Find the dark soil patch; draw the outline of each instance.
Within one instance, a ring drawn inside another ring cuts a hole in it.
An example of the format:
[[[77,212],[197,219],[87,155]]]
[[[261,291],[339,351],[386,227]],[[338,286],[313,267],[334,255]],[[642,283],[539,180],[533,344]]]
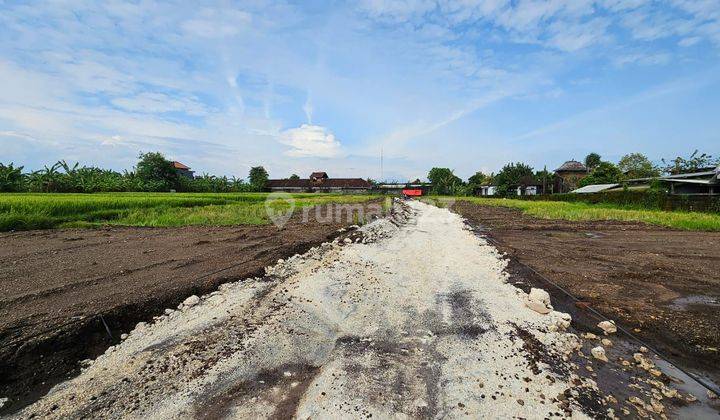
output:
[[[720,299],[720,233],[679,231],[637,223],[610,221],[583,222],[537,219],[510,208],[483,206],[460,200],[453,208],[492,239],[501,251],[538,272],[583,301],[579,305],[587,305],[598,310],[673,359],[676,363],[698,374],[707,376],[716,383],[720,383],[720,311],[712,303]],[[597,322],[587,311],[572,311],[574,325],[583,323],[589,328]],[[522,271],[521,267],[511,265],[511,270]],[[692,304],[677,304],[689,300]]]
[[[165,308],[174,308],[189,295],[210,293],[223,283],[262,275],[266,266],[341,235],[337,230],[350,224],[343,221],[328,223],[302,223],[302,215],[297,212],[281,230],[273,225],[263,226],[156,228],[118,228],[47,230],[0,234],[0,378],[0,398],[8,396],[9,400],[0,410],[0,415],[14,412],[42,396],[54,385],[79,373],[78,361],[98,356],[109,346],[118,342],[120,334],[131,330],[137,322],[150,320],[154,316],[162,314]],[[108,335],[103,320],[111,331],[112,338]]]

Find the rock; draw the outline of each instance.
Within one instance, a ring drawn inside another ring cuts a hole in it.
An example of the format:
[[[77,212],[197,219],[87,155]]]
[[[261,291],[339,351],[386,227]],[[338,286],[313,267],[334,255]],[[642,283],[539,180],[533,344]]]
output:
[[[652,375],[656,377],[660,377],[662,374],[662,372],[660,370],[656,369],[652,368],[654,369],[649,369],[648,372],[652,374]]]
[[[9,400],[9,398],[5,397],[4,398],[0,398],[0,408],[2,408]]]
[[[718,399],[718,395],[712,391],[708,390],[707,391],[707,397],[712,400]]]
[[[612,341],[606,338],[603,338],[601,341],[602,345],[608,347],[612,346],[613,345]]]
[[[655,366],[653,362],[649,360],[641,353],[635,353],[633,356],[634,360],[639,364],[642,369],[648,370],[653,369]]]
[[[652,407],[654,412],[658,413],[662,413],[664,411],[664,407],[661,402],[653,398],[652,400],[651,398],[651,404],[650,404]]]
[[[172,309],[167,308],[167,309],[164,310],[164,313],[167,315],[169,315],[175,311]]]
[[[348,244],[352,243],[352,239],[349,238],[345,238],[344,241],[344,243]]]
[[[536,312],[544,315],[550,313],[551,310],[544,305],[543,303],[527,299],[526,298],[525,304],[526,306]]]
[[[541,302],[545,304],[547,305],[545,306],[550,306],[550,296],[545,290],[536,288],[532,288],[528,296],[529,299]]]
[[[641,351],[639,352],[646,353],[648,352],[648,349],[646,347],[642,346],[641,346],[639,350]]]
[[[535,288],[532,288],[525,301],[525,305],[529,308],[541,314],[547,314],[552,311],[552,307],[550,303],[550,297],[548,293],[544,290]]]
[[[200,302],[200,298],[196,295],[192,295],[184,300],[182,304],[185,307],[191,307],[199,303]]]
[[[124,340],[128,338],[128,334],[124,333],[120,335],[120,339],[123,340]]]
[[[601,328],[606,335],[611,334],[617,332],[617,328],[613,321],[603,321],[599,323],[598,322],[598,327]]]
[[[597,339],[597,336],[595,334],[591,333],[585,333],[584,335],[583,333],[583,338],[588,339]]]
[[[591,354],[597,359],[606,362],[608,361],[604,348],[602,346],[598,346],[591,349]]]

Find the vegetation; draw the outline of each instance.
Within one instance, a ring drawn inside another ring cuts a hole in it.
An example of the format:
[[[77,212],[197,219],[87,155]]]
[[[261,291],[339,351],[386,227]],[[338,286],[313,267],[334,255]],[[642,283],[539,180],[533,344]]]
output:
[[[13,192],[22,191],[24,187],[24,180],[22,172],[23,167],[14,167],[12,162],[6,166],[0,163],[0,191],[4,191]]]
[[[687,158],[677,157],[669,161],[662,159],[664,167],[662,168],[663,172],[673,175],[694,172],[710,167],[714,167],[720,165],[720,158],[714,158],[710,155],[704,153],[698,154],[698,150],[696,150]]]
[[[687,211],[716,213],[720,214],[720,196],[715,197],[687,195],[669,195],[664,189],[651,189],[645,190],[636,190],[604,191],[595,193],[583,194],[568,193],[539,196],[529,196],[523,198],[533,200],[548,201],[584,202],[590,204],[610,204],[631,209],[649,209],[671,211]]]
[[[618,167],[627,179],[646,178],[660,176],[661,173],[659,168],[655,165],[644,155],[640,153],[631,153],[622,157],[618,163]]]
[[[263,224],[269,223],[265,206],[266,193],[174,193],[113,193],[83,194],[51,194],[22,193],[18,194],[0,194],[0,231],[37,229],[61,227],[90,227],[103,225],[158,226]],[[363,202],[374,197],[369,195],[360,196],[328,194],[319,195],[307,194],[294,194],[296,208],[332,202],[343,203]],[[290,206],[286,201],[280,200],[271,204],[275,210],[282,211]]]
[[[261,166],[260,166],[250,168],[249,178],[250,184],[255,191],[262,191],[266,186],[269,176],[268,172]]]
[[[464,197],[459,199],[483,205],[508,207],[520,209],[525,213],[539,218],[573,220],[613,220],[641,222],[685,230],[720,231],[720,214],[639,209],[629,208],[611,204],[591,204],[579,202],[570,202],[506,199],[501,200],[476,197]]]
[[[465,194],[463,181],[453,173],[452,169],[435,167],[428,172],[428,179],[432,184],[432,188],[431,193],[433,194],[444,195]]]
[[[609,162],[603,162],[598,163],[589,175],[581,180],[578,184],[579,187],[598,184],[610,184],[617,183],[623,179],[623,174],[617,166]]]
[[[72,193],[123,192],[167,192],[171,190],[186,192],[243,192],[262,191],[267,180],[267,172],[261,167],[253,168],[255,174],[249,184],[240,179],[214,176],[206,174],[190,179],[179,175],[169,160],[159,153],[141,153],[134,171],[121,173],[95,167],[80,166],[76,162],[73,166],[65,161],[60,161],[51,166],[28,173],[22,173],[23,167],[14,167],[12,163],[6,166],[0,163],[0,192],[39,192]]]
[[[596,168],[602,162],[601,157],[599,154],[595,153],[589,153],[585,158],[584,162],[586,167],[590,170],[592,170]]]
[[[519,163],[512,163],[506,164],[494,178],[495,184],[497,186],[496,195],[503,196],[511,196],[516,194],[514,187],[519,184],[524,177],[533,177],[533,168],[523,163],[517,162]]]

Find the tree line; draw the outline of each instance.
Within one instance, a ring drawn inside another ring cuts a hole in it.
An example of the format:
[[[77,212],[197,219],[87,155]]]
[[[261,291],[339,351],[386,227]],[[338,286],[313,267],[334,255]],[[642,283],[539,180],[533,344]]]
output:
[[[120,172],[89,166],[72,165],[63,160],[39,170],[25,173],[22,166],[16,167],[11,163],[7,165],[0,163],[0,192],[46,192],[69,193],[121,192],[165,192],[173,190],[180,192],[245,192],[262,191],[267,183],[268,173],[262,166],[252,167],[249,172],[248,181],[234,177],[221,177],[205,174],[191,178],[180,175],[171,162],[158,152],[140,153],[136,166],[133,170]]]
[[[695,172],[702,169],[720,165],[720,158],[713,158],[710,154],[700,153],[696,150],[688,157],[678,157],[668,160],[662,159],[658,165],[654,163],[644,155],[640,153],[633,153],[623,156],[617,164],[603,160],[598,153],[589,153],[583,162],[588,169],[588,175],[580,181],[578,187],[597,184],[605,184],[618,183],[631,179],[659,177],[664,174],[672,175]],[[498,173],[486,174],[478,171],[465,182],[460,178],[450,168],[433,167],[428,174],[428,179],[432,185],[431,193],[442,195],[472,195],[479,187],[492,185],[496,187],[495,195],[502,196],[516,195],[516,186],[527,180],[543,185],[553,185],[555,174],[545,169],[536,172],[531,165],[520,162],[506,164]]]

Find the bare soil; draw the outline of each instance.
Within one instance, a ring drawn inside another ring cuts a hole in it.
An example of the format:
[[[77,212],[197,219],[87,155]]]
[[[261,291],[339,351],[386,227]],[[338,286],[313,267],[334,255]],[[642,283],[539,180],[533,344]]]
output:
[[[582,222],[540,219],[525,215],[515,209],[485,206],[461,201],[454,205],[453,210],[464,216],[494,241],[501,250],[563,288],[669,356],[682,366],[720,383],[720,238],[720,233],[679,231],[637,223],[610,221]]]
[[[79,373],[79,361],[96,357],[109,346],[120,341],[120,334],[131,330],[136,323],[162,314],[165,308],[174,308],[188,296],[213,291],[222,283],[263,275],[264,267],[341,235],[337,230],[351,223],[301,223],[301,215],[297,213],[282,229],[273,226],[150,228],[127,228],[119,227],[34,231],[0,234],[0,382],[0,396],[9,398],[0,414],[14,412],[45,394],[53,385]]]

